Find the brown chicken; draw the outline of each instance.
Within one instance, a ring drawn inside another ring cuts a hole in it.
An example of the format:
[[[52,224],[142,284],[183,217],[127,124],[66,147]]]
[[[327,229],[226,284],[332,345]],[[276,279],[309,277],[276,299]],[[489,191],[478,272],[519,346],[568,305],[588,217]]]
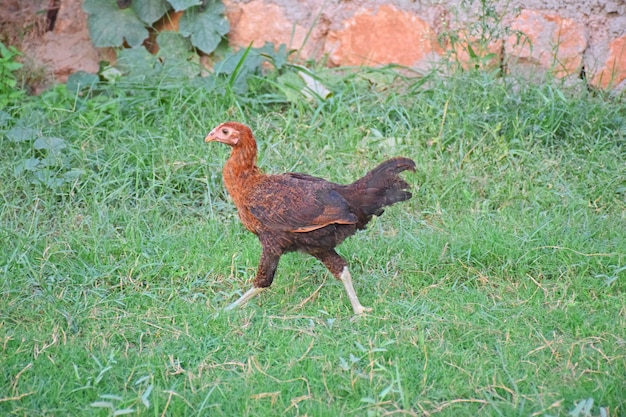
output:
[[[277,175],[265,175],[257,166],[257,144],[250,128],[240,123],[226,122],[213,129],[205,138],[205,142],[218,141],[231,146],[232,152],[223,169],[223,177],[226,188],[233,200],[243,225],[250,231],[258,236],[262,246],[262,252],[253,286],[236,301],[228,306],[226,311],[242,305],[271,285],[281,255],[286,252],[301,251],[310,254],[322,262],[336,278],[343,283],[355,314],[361,314],[372,310],[361,305],[355,292],[346,261],[335,251],[335,247],[358,230],[364,229],[374,214],[380,216],[383,212],[383,207],[412,198],[408,184],[397,174],[406,170],[415,171],[415,163],[411,159],[398,157],[385,161],[354,183],[347,185],[341,185],[302,173],[288,173]]]

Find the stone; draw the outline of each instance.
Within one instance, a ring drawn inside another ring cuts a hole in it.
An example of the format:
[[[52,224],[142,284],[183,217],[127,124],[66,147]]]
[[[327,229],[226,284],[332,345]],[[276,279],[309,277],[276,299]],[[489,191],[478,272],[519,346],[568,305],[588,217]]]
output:
[[[237,3],[230,1],[225,1],[226,9],[226,15],[231,27],[228,35],[229,45],[237,47],[247,47],[252,43],[253,47],[261,47],[267,42],[271,42],[277,47],[281,44],[286,44],[288,49],[300,49],[300,56],[304,58],[312,58],[314,46],[308,42],[307,36],[308,30],[302,26],[290,21],[285,15],[283,8],[276,4],[259,0],[253,0],[247,3]]]
[[[366,9],[359,10],[350,18],[344,21],[342,29],[329,31],[326,41],[325,51],[329,56],[330,64],[338,66],[378,66],[390,64],[397,64],[420,69],[424,69],[438,59],[442,50],[437,41],[436,35],[430,25],[415,14],[399,10],[392,6],[380,6],[378,10]]]
[[[523,10],[518,17],[513,18],[510,27],[512,34],[505,42],[505,58],[508,68],[511,73],[524,75],[531,79],[535,78],[538,74],[549,72],[558,78],[569,76],[579,77],[583,63],[583,54],[587,46],[588,36],[585,25],[568,18],[564,18],[556,14],[533,10]]]
[[[609,43],[607,58],[602,65],[593,71],[590,78],[590,84],[595,87],[606,89],[618,87],[626,78],[626,35],[615,39]],[[622,85],[620,89],[625,88]]]

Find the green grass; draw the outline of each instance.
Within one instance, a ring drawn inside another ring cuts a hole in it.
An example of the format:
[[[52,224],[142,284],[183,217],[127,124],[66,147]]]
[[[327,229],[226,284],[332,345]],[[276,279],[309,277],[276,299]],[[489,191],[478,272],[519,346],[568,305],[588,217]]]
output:
[[[165,81],[150,87],[119,84],[86,97],[75,97],[60,86],[1,115],[0,192],[0,414],[15,416],[45,415],[258,416],[277,415],[348,416],[548,416],[585,415],[576,404],[591,397],[594,402],[587,416],[626,414],[626,105],[622,99],[565,89],[555,85],[523,85],[481,73],[383,84],[389,73],[383,70],[327,77],[335,95],[323,103],[304,102],[263,104],[273,88],[258,79],[247,97],[214,94],[197,87]],[[352,181],[385,158],[401,154],[416,159],[419,171],[405,176],[414,188],[414,199],[394,207],[338,249],[349,261],[360,300],[375,311],[366,317],[354,318],[342,287],[313,259],[295,253],[283,257],[273,287],[244,308],[225,315],[221,310],[251,284],[260,251],[258,240],[242,228],[221,183],[221,167],[229,152],[225,146],[202,143],[206,132],[228,118],[251,124],[260,142],[260,163],[267,172],[300,171],[343,182]],[[35,148],[35,137],[62,138],[63,149]],[[23,169],[24,161],[54,157],[51,163]],[[34,137],[20,140],[15,128],[35,128]]]

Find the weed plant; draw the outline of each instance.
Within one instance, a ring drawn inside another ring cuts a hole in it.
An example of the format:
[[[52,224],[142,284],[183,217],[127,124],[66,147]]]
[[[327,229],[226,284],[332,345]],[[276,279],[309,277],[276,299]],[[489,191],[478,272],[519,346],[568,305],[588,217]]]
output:
[[[7,47],[0,41],[0,109],[2,109],[9,104],[18,102],[25,96],[25,92],[21,90],[16,73],[23,65],[18,61],[18,57],[21,55],[17,49],[11,46]]]
[[[284,100],[271,77],[251,80],[247,94],[217,93],[196,84],[169,79],[139,84],[120,82],[76,93],[62,85],[0,113],[0,292],[0,414],[8,416],[62,415],[243,416],[297,415],[320,416],[507,416],[624,415],[626,409],[626,106],[621,99],[584,91],[570,91],[556,84],[525,85],[492,73],[468,72],[445,78],[404,79],[389,69],[321,74],[333,94],[327,100]],[[260,143],[260,165],[268,172],[301,171],[339,182],[350,182],[387,157],[403,155],[416,159],[419,172],[405,176],[415,190],[413,200],[393,207],[338,249],[349,261],[361,301],[375,310],[365,317],[354,318],[342,287],[313,259],[297,253],[283,257],[273,287],[243,309],[226,314],[222,310],[252,280],[261,248],[255,237],[242,228],[221,181],[221,168],[228,154],[227,147],[202,142],[206,132],[224,120],[239,120],[252,126]]]

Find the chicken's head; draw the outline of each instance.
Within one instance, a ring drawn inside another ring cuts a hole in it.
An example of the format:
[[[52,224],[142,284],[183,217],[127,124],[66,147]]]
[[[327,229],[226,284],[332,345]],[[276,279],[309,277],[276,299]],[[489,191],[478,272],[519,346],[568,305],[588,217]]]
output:
[[[236,122],[227,122],[221,124],[212,130],[205,138],[205,142],[217,141],[232,146],[236,146],[242,139],[242,135],[248,134],[250,130],[247,126]]]

